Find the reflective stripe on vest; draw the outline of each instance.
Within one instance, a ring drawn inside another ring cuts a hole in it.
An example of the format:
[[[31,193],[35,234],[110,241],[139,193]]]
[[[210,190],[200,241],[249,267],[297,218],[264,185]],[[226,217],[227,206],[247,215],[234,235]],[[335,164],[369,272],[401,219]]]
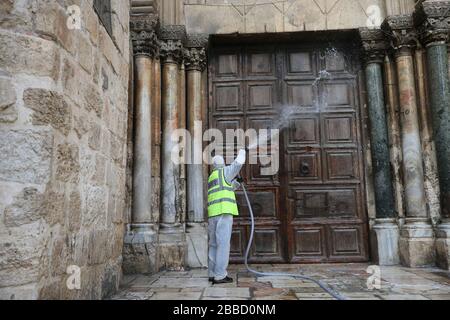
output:
[[[233,187],[228,183],[224,177],[224,168],[220,168],[213,171],[210,176],[208,180],[208,216],[212,217],[224,214],[238,215],[238,210],[237,206],[236,199]]]

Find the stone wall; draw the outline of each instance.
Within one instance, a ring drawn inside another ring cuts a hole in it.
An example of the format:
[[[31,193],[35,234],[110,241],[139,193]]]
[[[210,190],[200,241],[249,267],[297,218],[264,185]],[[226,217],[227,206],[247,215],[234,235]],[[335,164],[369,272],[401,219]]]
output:
[[[109,295],[116,290],[121,276],[122,249],[125,219],[125,181],[129,61],[129,1],[112,0],[112,35],[108,34],[93,8],[93,0],[1,0],[0,5],[0,288],[0,299],[98,299]],[[80,290],[69,290],[66,284],[68,277],[66,268],[71,265],[80,266]],[[72,9],[80,8],[81,29],[70,29],[68,10],[73,5]]]

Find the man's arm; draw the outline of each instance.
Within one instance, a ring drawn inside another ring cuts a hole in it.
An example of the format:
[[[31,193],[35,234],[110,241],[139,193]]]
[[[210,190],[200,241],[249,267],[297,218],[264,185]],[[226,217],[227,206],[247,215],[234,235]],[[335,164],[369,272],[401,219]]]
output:
[[[227,183],[231,184],[233,181],[237,176],[245,163],[246,155],[246,151],[244,150],[240,150],[238,156],[232,164],[224,168],[224,173],[225,179]]]

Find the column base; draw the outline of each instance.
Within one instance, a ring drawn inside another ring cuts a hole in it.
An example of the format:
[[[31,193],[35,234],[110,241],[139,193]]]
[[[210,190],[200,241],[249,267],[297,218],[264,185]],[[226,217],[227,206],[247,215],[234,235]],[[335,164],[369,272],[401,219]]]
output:
[[[450,270],[450,222],[444,222],[437,226],[436,231],[436,237],[437,235],[436,244],[436,263],[438,267],[446,270]]]
[[[400,235],[399,228],[395,220],[396,219],[376,219],[375,224],[372,229],[372,237],[371,237],[373,252],[374,262],[381,266],[386,266],[397,265],[400,263],[399,250],[399,237]]]
[[[207,223],[188,223],[186,228],[187,250],[187,266],[191,268],[207,268],[208,264],[208,238]]]
[[[123,258],[123,262],[122,266],[124,274],[151,274],[157,272],[157,254],[158,234],[154,225],[150,224],[131,224],[128,229],[129,229],[124,238]]]
[[[428,220],[406,218],[406,224],[402,227],[399,245],[400,249],[400,259],[403,266],[414,267],[431,266],[435,265],[435,241],[432,227]]]
[[[183,271],[186,265],[186,259],[187,247],[185,230],[181,224],[161,224],[159,232],[158,261],[158,270]]]

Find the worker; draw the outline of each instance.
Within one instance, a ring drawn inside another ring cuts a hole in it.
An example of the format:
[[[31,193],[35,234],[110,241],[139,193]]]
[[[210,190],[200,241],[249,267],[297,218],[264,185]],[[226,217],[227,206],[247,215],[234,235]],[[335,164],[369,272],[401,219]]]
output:
[[[209,223],[208,227],[209,243],[208,266],[209,280],[214,284],[221,284],[233,282],[232,278],[228,276],[227,269],[229,261],[230,245],[233,221],[233,217],[239,215],[236,201],[235,190],[239,188],[241,180],[239,173],[246,160],[246,150],[240,150],[236,159],[231,165],[225,166],[224,158],[217,154],[213,159],[213,170],[208,180],[208,211]]]

